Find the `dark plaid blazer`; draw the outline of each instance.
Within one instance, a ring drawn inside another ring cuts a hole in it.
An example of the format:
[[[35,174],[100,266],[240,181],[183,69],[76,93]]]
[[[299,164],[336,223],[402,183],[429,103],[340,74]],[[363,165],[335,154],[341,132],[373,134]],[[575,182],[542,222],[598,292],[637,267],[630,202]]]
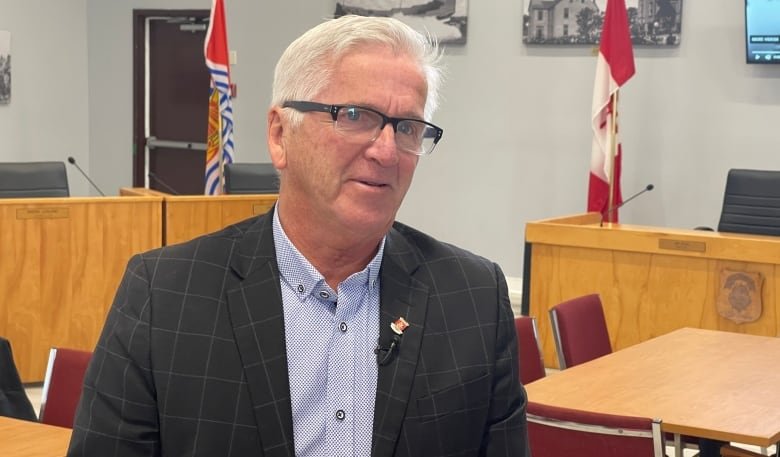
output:
[[[68,455],[105,457],[116,456],[294,456],[293,431],[280,283],[272,232],[271,212],[186,243],[154,250],[131,258],[87,372]],[[388,365],[379,367],[372,446],[372,456],[496,456],[519,457],[528,456],[525,410],[526,398],[519,381],[513,318],[503,275],[498,265],[397,223],[389,231],[381,269],[380,341],[386,346],[391,338],[389,323],[402,315],[411,325],[403,335],[398,351]]]

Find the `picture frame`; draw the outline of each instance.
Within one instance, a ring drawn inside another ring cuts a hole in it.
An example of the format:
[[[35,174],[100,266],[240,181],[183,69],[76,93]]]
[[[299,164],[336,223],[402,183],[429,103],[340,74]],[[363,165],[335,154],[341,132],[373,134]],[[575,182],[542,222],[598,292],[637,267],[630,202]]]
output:
[[[525,0],[523,23],[523,42],[529,45],[595,45],[599,43],[604,14],[608,0]],[[635,46],[676,46],[680,45],[681,31],[682,0],[625,0],[627,10],[632,42]]]
[[[10,50],[11,36],[10,32],[0,30],[0,105],[5,105],[10,104],[11,94],[11,54]]]
[[[409,25],[416,30],[433,36],[442,44],[466,44],[468,13],[467,15],[468,0],[338,0],[335,7],[334,18],[349,14],[367,16],[394,17]]]

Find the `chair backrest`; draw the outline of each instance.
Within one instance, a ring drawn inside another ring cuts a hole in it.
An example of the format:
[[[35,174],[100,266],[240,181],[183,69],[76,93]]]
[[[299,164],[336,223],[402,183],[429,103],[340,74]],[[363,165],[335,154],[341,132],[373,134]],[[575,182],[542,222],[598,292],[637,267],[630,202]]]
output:
[[[51,348],[41,396],[40,422],[58,426],[72,428],[76,408],[81,394],[84,377],[92,354],[92,352],[61,348]]]
[[[550,309],[550,318],[560,369],[571,367],[597,358],[612,352],[608,330],[599,294],[592,294],[575,298],[561,303]]]
[[[534,457],[559,457],[566,456],[589,457],[664,457],[664,443],[661,421],[656,419],[595,413],[540,404],[529,401],[527,407],[528,434],[531,453]]]
[[[279,189],[279,181],[277,172],[273,165],[269,163],[231,163],[225,165],[225,194],[257,194],[278,193]]]
[[[69,197],[69,189],[66,170],[63,162],[0,162],[0,198],[62,197]]]
[[[4,416],[33,421],[36,421],[35,411],[22,385],[20,377],[14,361],[11,345],[7,339],[0,337],[0,416]]]
[[[544,377],[546,374],[539,344],[537,326],[535,318],[527,316],[519,316],[515,318],[515,326],[517,337],[518,355],[520,379],[523,384],[527,384]]]
[[[780,171],[735,169],[731,169],[728,173],[721,215],[717,231],[726,232],[769,235],[780,236]]]

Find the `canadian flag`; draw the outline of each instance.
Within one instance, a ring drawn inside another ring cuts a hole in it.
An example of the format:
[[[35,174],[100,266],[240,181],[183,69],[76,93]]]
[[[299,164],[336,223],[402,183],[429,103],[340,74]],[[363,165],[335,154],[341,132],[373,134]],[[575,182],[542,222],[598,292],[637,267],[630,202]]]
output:
[[[592,123],[593,135],[588,198],[588,212],[595,211],[604,214],[609,222],[617,222],[618,216],[617,210],[609,210],[609,186],[610,174],[614,180],[612,208],[623,202],[620,187],[620,176],[622,153],[617,137],[617,91],[635,74],[635,68],[625,0],[608,0],[602,30],[596,72],[592,105]],[[611,159],[613,148],[615,148],[614,173],[611,173],[612,163]],[[614,108],[615,116],[611,115]]]

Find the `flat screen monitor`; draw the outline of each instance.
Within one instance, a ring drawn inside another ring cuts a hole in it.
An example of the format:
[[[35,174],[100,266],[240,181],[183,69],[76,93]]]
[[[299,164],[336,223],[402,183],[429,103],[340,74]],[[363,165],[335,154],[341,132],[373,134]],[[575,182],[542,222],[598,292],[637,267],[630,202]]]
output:
[[[746,61],[750,63],[763,64],[780,64],[780,0],[745,0]]]

